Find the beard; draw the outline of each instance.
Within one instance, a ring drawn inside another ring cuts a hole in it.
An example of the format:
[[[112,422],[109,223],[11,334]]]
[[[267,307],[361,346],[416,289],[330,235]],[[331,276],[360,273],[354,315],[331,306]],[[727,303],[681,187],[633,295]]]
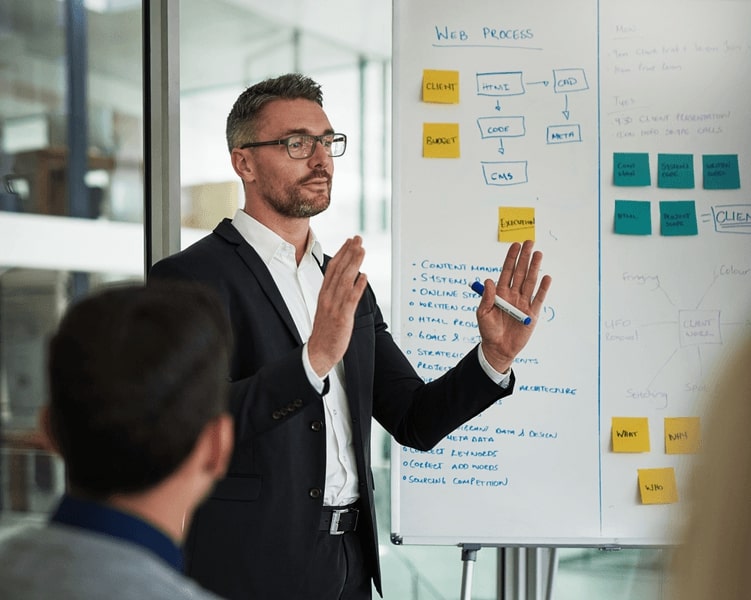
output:
[[[330,204],[331,176],[325,171],[317,171],[308,176],[279,190],[268,190],[264,197],[270,206],[280,215],[293,218],[307,218],[319,214],[328,208]],[[303,186],[308,180],[324,178],[328,179],[328,185],[325,191],[312,192]]]

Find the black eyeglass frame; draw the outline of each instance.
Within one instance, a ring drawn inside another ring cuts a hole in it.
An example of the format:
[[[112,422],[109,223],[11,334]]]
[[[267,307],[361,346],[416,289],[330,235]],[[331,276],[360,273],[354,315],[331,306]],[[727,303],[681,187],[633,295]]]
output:
[[[340,157],[346,152],[347,138],[346,134],[338,133],[327,133],[321,135],[299,134],[295,134],[282,139],[268,141],[254,142],[250,142],[242,145],[238,148],[243,149],[263,146],[280,145],[286,146],[287,152],[289,157],[296,160],[302,160],[308,158],[314,154],[317,144],[321,144],[329,156],[334,157]],[[297,157],[292,155],[290,148],[290,141],[296,138],[308,138],[313,140],[309,154]],[[335,155],[331,153],[335,139],[338,142],[343,142],[343,149],[341,153]],[[324,144],[324,138],[331,138],[329,145]],[[341,138],[340,140],[335,138]]]

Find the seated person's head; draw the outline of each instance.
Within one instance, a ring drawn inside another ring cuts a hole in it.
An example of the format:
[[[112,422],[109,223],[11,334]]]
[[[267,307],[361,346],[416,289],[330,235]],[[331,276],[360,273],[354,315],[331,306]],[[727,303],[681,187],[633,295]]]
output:
[[[231,424],[227,415],[229,354],[231,335],[226,317],[212,291],[185,284],[169,284],[116,287],[91,295],[70,307],[48,347],[49,403],[44,420],[53,445],[64,459],[71,492],[94,499],[106,499],[115,494],[133,494],[148,490],[178,470],[192,452],[208,427],[223,421],[221,434],[231,447]],[[206,487],[224,472],[229,451],[216,458],[215,473],[207,474]]]

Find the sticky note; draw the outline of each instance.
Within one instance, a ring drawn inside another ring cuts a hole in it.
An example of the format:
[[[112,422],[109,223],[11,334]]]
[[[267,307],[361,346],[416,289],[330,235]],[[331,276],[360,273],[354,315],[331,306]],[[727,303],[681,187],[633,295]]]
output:
[[[460,154],[459,123],[423,123],[423,157],[428,158],[459,158]]]
[[[697,224],[695,205],[694,201],[662,201],[659,203],[660,213],[660,233],[664,236],[680,236],[697,235],[698,231]]]
[[[434,70],[426,69],[423,71],[422,94],[422,101],[428,103],[436,103],[455,104],[459,103],[459,72],[454,70]]]
[[[535,240],[535,209],[532,207],[499,207],[498,218],[498,242],[522,242],[526,240]]]
[[[703,163],[703,185],[704,189],[740,189],[740,181],[737,155],[705,155],[702,157]]]
[[[648,419],[645,417],[612,417],[612,438],[613,452],[633,453],[646,452],[650,452],[650,445]]]
[[[635,235],[650,235],[652,232],[651,219],[651,205],[649,201],[619,200],[615,200],[614,223],[614,232],[618,234]]]
[[[700,421],[699,417],[673,417],[664,419],[665,451],[668,454],[689,454],[698,452],[700,445]]]
[[[693,160],[693,155],[689,154],[658,154],[658,187],[663,188],[690,189],[695,188]]]
[[[649,157],[648,153],[614,153],[613,166],[613,183],[617,186],[647,186],[651,185],[651,178],[649,164]]]
[[[641,500],[642,504],[666,504],[678,502],[678,495],[674,467],[663,468],[638,469],[638,481]]]

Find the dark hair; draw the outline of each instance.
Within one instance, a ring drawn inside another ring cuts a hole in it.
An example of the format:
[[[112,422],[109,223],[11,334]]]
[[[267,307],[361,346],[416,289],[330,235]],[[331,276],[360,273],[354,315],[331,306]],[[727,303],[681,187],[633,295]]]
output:
[[[179,282],[159,283],[148,285],[113,287],[87,297],[70,307],[49,345],[48,361],[51,432],[66,464],[69,481],[73,489],[95,498],[105,498],[114,493],[131,493],[149,489],[172,473],[189,455],[206,424],[228,409],[228,374],[231,336],[226,316],[214,293],[206,288]]]
[[[310,78],[298,73],[292,73],[273,78],[267,79],[249,87],[237,98],[227,118],[226,131],[227,142],[229,151],[245,143],[255,141],[256,125],[260,111],[268,102],[278,99],[303,99],[315,102],[321,106],[323,105],[321,86]]]

